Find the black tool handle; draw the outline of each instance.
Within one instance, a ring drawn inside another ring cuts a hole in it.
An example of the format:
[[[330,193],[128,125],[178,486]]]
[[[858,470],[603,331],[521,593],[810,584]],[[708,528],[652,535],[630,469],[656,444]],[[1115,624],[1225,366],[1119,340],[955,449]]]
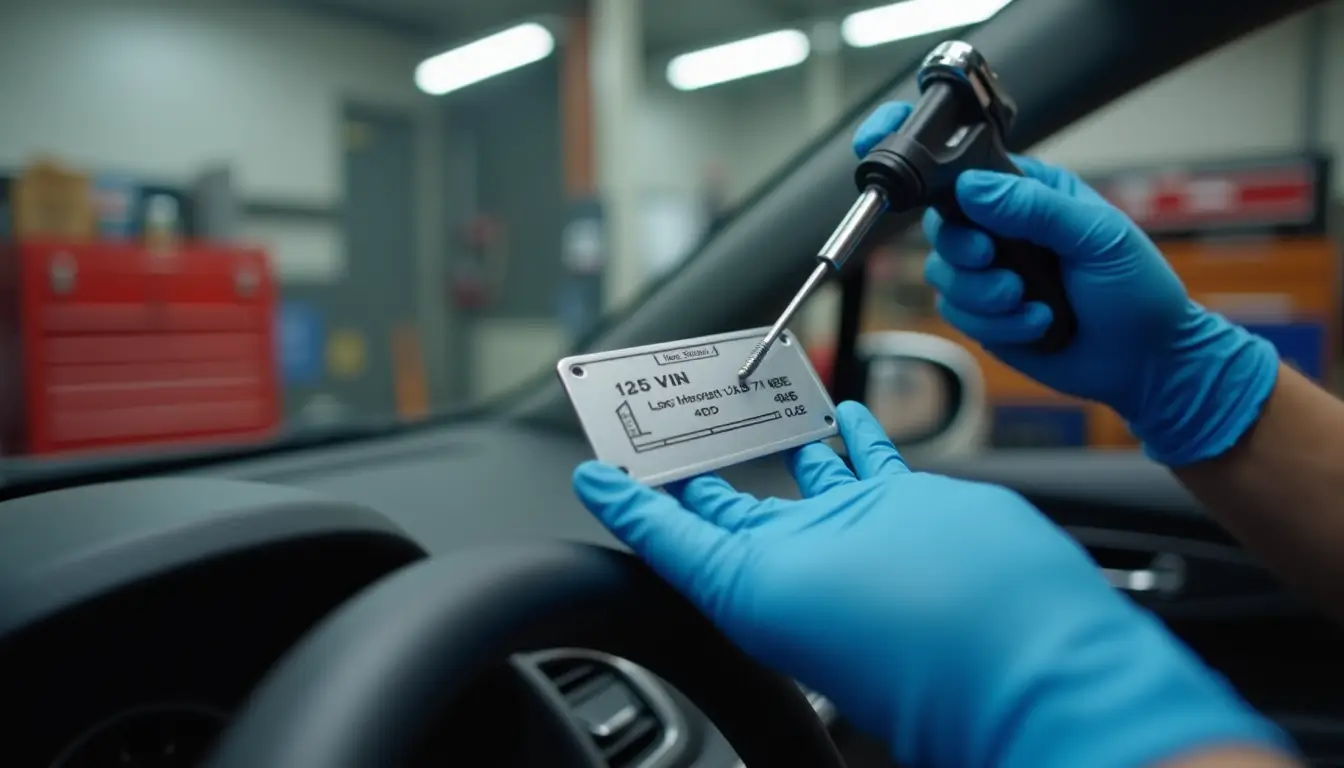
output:
[[[964,170],[981,169],[1023,176],[1005,148],[998,127],[984,116],[965,87],[936,81],[926,88],[919,102],[899,130],[887,136],[863,158],[856,171],[856,182],[861,191],[876,185],[887,195],[889,210],[908,210],[926,205],[933,207],[945,220],[980,229],[964,215],[955,198],[956,179]],[[1035,349],[1046,353],[1060,351],[1070,343],[1078,330],[1077,316],[1065,289],[1059,256],[1048,249],[1029,242],[1005,238],[989,233],[996,251],[992,266],[1016,271],[1024,283],[1024,300],[1045,303],[1054,315],[1051,324],[1042,337],[1031,344]]]
[[[1024,240],[1005,238],[986,231],[994,244],[994,258],[990,266],[1009,270],[1018,274],[1024,285],[1023,300],[1039,302],[1049,307],[1052,313],[1052,320],[1044,335],[1030,345],[1037,350],[1046,353],[1058,352],[1069,344],[1077,332],[1077,317],[1066,290],[1059,256],[1052,250]],[[948,194],[937,194],[933,206],[944,220],[984,231],[968,219],[949,190]],[[1022,172],[1005,153],[1000,160],[987,169],[1022,176]]]

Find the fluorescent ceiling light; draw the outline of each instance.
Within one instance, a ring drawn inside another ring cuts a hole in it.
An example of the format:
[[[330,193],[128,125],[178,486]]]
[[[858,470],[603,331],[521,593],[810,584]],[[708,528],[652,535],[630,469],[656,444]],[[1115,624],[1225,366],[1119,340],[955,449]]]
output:
[[[525,23],[429,58],[417,66],[415,73],[415,83],[420,90],[432,95],[441,95],[543,59],[554,50],[555,42],[551,33],[542,25],[535,23]]]
[[[797,30],[781,30],[677,56],[667,65],[667,77],[670,84],[679,90],[688,91],[797,65],[806,60],[811,49],[807,34]]]
[[[903,39],[916,37],[947,29],[978,23],[990,18],[1012,0],[906,0],[898,3],[849,14],[841,23],[841,34],[846,43],[854,47],[868,47]]]

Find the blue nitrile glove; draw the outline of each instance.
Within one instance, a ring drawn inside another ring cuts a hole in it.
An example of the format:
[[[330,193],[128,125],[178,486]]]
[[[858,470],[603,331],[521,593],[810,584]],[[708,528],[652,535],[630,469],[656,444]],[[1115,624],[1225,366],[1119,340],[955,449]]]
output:
[[[759,499],[737,492],[716,475],[671,486],[667,495],[642,486],[614,467],[588,461],[574,472],[575,492],[599,519],[749,654],[827,696],[851,722],[888,743],[901,765],[1024,768],[1130,768],[1214,745],[1284,745],[1280,732],[1251,710],[1156,620],[1110,587],[1083,549],[1017,494],[999,487],[910,471],[870,413],[858,403],[844,403],[838,409],[839,424],[855,473],[823,443],[804,446],[788,458],[804,500]]]
[[[1026,178],[984,171],[966,171],[957,180],[956,196],[965,214],[980,227],[1005,237],[1026,240],[1055,251],[1061,259],[1066,290],[1078,317],[1078,333],[1068,348],[1057,354],[1039,354],[1025,344],[1041,337],[1053,318],[1047,305],[1022,302],[1022,281],[1012,272],[988,268],[993,252],[990,238],[980,231],[946,223],[932,209],[925,215],[925,231],[935,250],[926,261],[925,278],[940,293],[939,310],[946,320],[1010,366],[1058,391],[1107,404],[1126,420],[1151,457],[1172,467],[1217,457],[1234,445],[1256,420],[1277,378],[1278,356],[1273,345],[1194,303],[1153,243],[1134,223],[1071,173],[1028,158],[1015,157]],[[855,133],[854,149],[861,156],[901,124],[909,113],[909,106],[893,102],[876,110]]]

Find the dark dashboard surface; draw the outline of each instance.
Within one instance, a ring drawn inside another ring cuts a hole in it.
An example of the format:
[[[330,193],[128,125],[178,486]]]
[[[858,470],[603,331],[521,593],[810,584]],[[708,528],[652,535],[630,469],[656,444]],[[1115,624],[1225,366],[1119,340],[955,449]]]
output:
[[[1179,562],[1179,588],[1130,591],[1134,598],[1157,612],[1214,667],[1225,674],[1253,702],[1288,727],[1318,766],[1344,765],[1344,675],[1335,655],[1344,634],[1291,596],[1223,533],[1166,470],[1135,453],[1072,451],[1014,451],[941,461],[914,467],[1011,487],[1024,495],[1088,547],[1101,568],[1120,579],[1155,570],[1155,562]],[[480,423],[318,453],[274,458],[220,467],[205,474],[299,486],[333,498],[366,504],[387,514],[429,550],[437,553],[520,537],[557,537],[613,545],[617,543],[588,515],[570,491],[570,472],[591,453],[580,436],[502,423]],[[761,496],[796,497],[795,487],[778,456],[727,469],[723,474],[741,489]],[[723,751],[710,734],[706,754]]]
[[[1120,581],[1154,571],[1160,558],[1180,563],[1178,588],[1131,590],[1260,707],[1287,724],[1320,765],[1344,765],[1344,673],[1333,658],[1344,635],[1294,600],[1222,533],[1165,470],[1134,454],[1018,451],[937,462],[920,468],[1008,486],[1024,494],[1089,548],[1101,567]],[[232,563],[216,557],[208,578],[178,577],[75,613],[52,631],[10,647],[6,693],[23,697],[28,707],[16,725],[45,746],[30,754],[48,755],[78,727],[85,730],[111,715],[128,716],[127,707],[164,706],[171,716],[146,719],[149,728],[216,729],[276,657],[326,611],[413,552],[366,564],[364,571],[341,566],[356,555],[328,547],[307,555],[270,547],[266,557]],[[170,478],[132,481],[161,518],[152,525],[190,530],[184,557],[197,545],[237,534],[232,526],[209,527],[209,509],[226,501],[256,521],[278,511],[303,534],[307,504],[322,505],[321,519],[383,534],[382,515],[431,555],[518,539],[554,538],[618,545],[579,504],[570,490],[570,473],[590,452],[581,436],[504,422],[475,422],[343,445],[215,465]],[[39,606],[42,589],[81,588],[78,580],[61,582],[63,563],[98,554],[117,510],[116,494],[93,486],[61,492],[78,521],[61,547],[71,555],[48,566],[34,561],[21,541],[0,539],[0,597],[11,610],[0,612],[0,625],[28,620],[21,610],[26,599]],[[591,689],[662,702],[657,717],[694,736],[668,765],[731,768],[737,761],[717,731],[683,698],[607,662],[589,666],[574,691]],[[727,469],[723,474],[741,489],[763,496],[795,496],[797,491],[778,456]],[[0,515],[20,516],[43,497],[26,497],[0,504]],[[577,713],[595,698],[560,695]],[[154,538],[122,540],[119,544],[153,548]],[[52,765],[49,757],[17,764]]]
[[[320,619],[365,586],[418,557],[508,540],[552,538],[615,544],[573,498],[568,473],[588,452],[580,440],[489,423],[211,467],[206,471],[75,487],[11,499],[0,505],[0,699],[9,712],[6,765],[80,768],[116,764],[144,768],[192,765],[275,661]],[[595,737],[599,751],[620,767],[731,766],[736,759],[720,734],[679,694],[616,658],[576,658],[572,649],[548,669],[520,672],[536,686],[557,688],[550,700],[598,733],[634,704],[642,714],[622,727],[617,742]],[[516,684],[477,689],[473,710],[488,719],[536,705],[519,688]],[[477,744],[469,717],[449,731]]]
[[[314,452],[272,457],[210,468],[195,474],[291,485],[312,490],[332,498],[365,504],[385,513],[434,553],[512,537],[559,537],[616,545],[616,541],[589,516],[570,491],[572,468],[592,455],[582,436],[533,429],[526,426],[485,422],[464,424],[435,431]],[[1031,496],[1135,507],[1190,520],[1203,520],[1187,494],[1164,469],[1136,455],[1025,451],[940,462],[926,468],[983,481],[1005,483]],[[759,495],[796,496],[796,488],[777,456],[727,469],[723,474],[743,490]]]

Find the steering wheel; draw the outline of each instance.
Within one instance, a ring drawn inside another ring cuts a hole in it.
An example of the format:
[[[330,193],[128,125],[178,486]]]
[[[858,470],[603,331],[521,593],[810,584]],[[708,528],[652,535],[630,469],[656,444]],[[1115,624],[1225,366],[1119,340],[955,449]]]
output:
[[[209,768],[360,768],[408,765],[463,691],[515,654],[554,648],[587,648],[627,659],[660,675],[693,701],[714,722],[747,766],[843,767],[844,763],[820,720],[795,683],[766,669],[730,643],[703,615],[631,554],[597,546],[555,541],[482,548],[423,560],[383,579],[338,608],[290,650],[252,694],[218,744]],[[545,760],[549,767],[600,768],[600,759],[558,739]]]

